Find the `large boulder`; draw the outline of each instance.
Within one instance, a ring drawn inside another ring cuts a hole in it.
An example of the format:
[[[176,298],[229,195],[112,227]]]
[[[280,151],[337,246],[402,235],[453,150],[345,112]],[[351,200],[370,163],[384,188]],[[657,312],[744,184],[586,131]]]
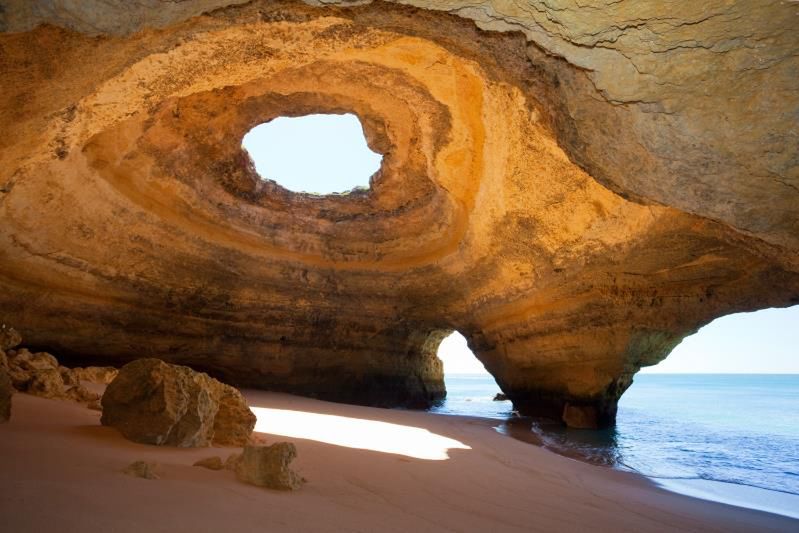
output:
[[[236,477],[243,482],[262,487],[279,490],[297,490],[301,485],[303,480],[297,473],[290,469],[289,464],[296,456],[296,449],[293,443],[279,442],[269,446],[261,446],[251,445],[245,446],[241,455],[235,462],[235,469]]]
[[[5,368],[0,368],[0,423],[6,422],[10,419],[12,398],[14,390],[11,380]]]
[[[245,443],[254,426],[254,417],[238,391],[188,367],[169,364],[157,359],[149,358],[134,361],[124,366],[107,388],[102,399],[103,414],[101,420],[102,424],[117,428],[126,438],[140,443],[186,447],[208,446],[213,443],[223,445]],[[252,424],[243,411],[245,409],[252,417]],[[219,438],[214,438],[218,427]]]

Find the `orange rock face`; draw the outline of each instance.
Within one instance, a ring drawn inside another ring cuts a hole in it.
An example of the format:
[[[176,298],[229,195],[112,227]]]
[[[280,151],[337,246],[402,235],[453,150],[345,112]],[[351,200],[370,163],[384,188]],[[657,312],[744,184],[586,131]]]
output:
[[[8,32],[0,35],[0,122],[0,320],[15,325],[30,343],[85,363],[118,364],[148,355],[191,366],[236,384],[368,404],[424,406],[444,395],[442,367],[434,352],[445,333],[457,328],[517,408],[591,427],[612,424],[618,399],[640,367],[661,361],[680,340],[714,318],[731,312],[799,303],[799,243],[795,236],[799,198],[790,191],[797,178],[782,161],[773,172],[790,186],[753,190],[741,176],[717,172],[709,188],[702,162],[725,157],[715,136],[703,150],[684,148],[702,121],[679,106],[669,109],[619,100],[620,86],[606,86],[612,62],[577,60],[530,42],[534,21],[524,20],[525,34],[484,32],[458,16],[389,5],[316,8],[297,3],[257,2],[197,16],[185,1],[147,28],[90,29],[69,22],[69,13],[50,21],[75,30],[27,24],[19,13],[6,14]],[[292,193],[257,177],[240,141],[249,128],[278,116],[345,112],[359,115],[371,148],[385,156],[368,192],[323,197]],[[772,135],[789,138],[776,120]],[[678,71],[661,72],[663,85]],[[774,85],[788,83],[775,70]]]

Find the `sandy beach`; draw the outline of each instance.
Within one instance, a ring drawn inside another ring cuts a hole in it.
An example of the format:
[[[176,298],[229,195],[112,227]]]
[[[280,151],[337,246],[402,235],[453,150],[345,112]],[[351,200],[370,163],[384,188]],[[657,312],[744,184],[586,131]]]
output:
[[[665,491],[638,475],[580,463],[497,433],[484,419],[342,405],[280,394],[245,391],[245,395],[259,418],[256,430],[266,442],[289,440],[297,445],[298,457],[293,466],[308,481],[298,492],[284,493],[241,484],[230,471],[213,471],[191,466],[197,460],[214,454],[226,459],[236,448],[176,449],[129,443],[116,430],[99,425],[100,414],[75,403],[42,399],[24,394],[14,395],[12,422],[0,426],[0,511],[3,531],[117,531],[402,531],[796,531],[798,522],[789,518],[696,499]],[[120,471],[136,459],[159,463],[161,479],[147,480],[126,476]]]

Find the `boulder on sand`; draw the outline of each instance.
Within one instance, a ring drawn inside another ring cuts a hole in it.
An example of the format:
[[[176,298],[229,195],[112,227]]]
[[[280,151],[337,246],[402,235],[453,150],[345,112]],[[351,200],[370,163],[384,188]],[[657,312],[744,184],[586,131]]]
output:
[[[182,447],[198,447],[213,444],[228,445],[245,443],[253,429],[255,418],[238,391],[188,367],[169,364],[154,358],[135,360],[124,366],[116,377],[108,386],[102,398],[102,424],[116,428],[129,440],[141,443]]]
[[[290,468],[289,464],[296,456],[296,449],[293,443],[279,442],[269,446],[257,446],[251,445],[245,446],[241,455],[235,462],[235,469],[236,477],[243,482],[262,487],[279,490],[296,490],[301,486],[303,479]]]

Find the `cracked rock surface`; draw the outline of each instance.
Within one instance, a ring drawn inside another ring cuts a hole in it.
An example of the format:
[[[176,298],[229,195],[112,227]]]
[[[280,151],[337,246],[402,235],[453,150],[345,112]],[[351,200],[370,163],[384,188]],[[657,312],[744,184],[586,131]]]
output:
[[[0,321],[14,324],[33,345],[87,364],[119,364],[147,355],[190,366],[236,384],[375,405],[425,406],[444,395],[442,367],[434,352],[445,334],[457,328],[518,409],[589,427],[612,424],[618,399],[641,366],[657,363],[687,335],[721,314],[799,303],[799,106],[797,8],[789,2],[713,2],[675,7],[654,1],[407,2],[354,5],[217,1],[63,2],[5,0],[0,18],[0,121],[6,129],[0,147]],[[329,197],[294,194],[258,177],[240,143],[249,128],[276,117],[345,112],[358,114],[371,148],[385,155],[369,191]]]

